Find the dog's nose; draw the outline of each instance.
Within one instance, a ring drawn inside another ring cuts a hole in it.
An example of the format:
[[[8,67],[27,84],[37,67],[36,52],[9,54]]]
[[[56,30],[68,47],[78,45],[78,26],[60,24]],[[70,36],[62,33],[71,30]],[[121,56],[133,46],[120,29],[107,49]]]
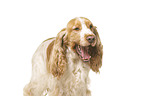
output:
[[[95,40],[95,36],[87,36],[87,38],[86,38],[89,43],[93,43]]]

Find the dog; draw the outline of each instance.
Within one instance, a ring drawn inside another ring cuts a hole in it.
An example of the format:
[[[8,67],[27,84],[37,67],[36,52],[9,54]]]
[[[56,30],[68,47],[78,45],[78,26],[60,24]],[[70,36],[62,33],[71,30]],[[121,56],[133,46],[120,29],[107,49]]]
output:
[[[23,96],[43,96],[43,93],[46,89],[47,91],[48,96],[91,96],[91,92],[88,88],[89,80],[89,71],[92,70],[97,73],[102,65],[103,50],[103,46],[96,28],[89,19],[88,19],[84,17],[76,17],[68,22],[67,26],[58,33],[56,37],[47,39],[48,40],[43,41],[34,54],[33,58],[32,59],[32,74],[31,81],[24,87]]]

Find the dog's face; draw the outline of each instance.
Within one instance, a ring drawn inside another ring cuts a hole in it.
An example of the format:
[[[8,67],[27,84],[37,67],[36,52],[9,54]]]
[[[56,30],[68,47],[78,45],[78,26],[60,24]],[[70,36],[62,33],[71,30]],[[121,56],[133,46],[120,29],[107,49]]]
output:
[[[68,22],[66,30],[67,30],[67,38],[68,46],[70,46],[73,51],[77,54],[78,54],[78,55],[82,60],[86,62],[90,61],[91,55],[92,47],[96,46],[97,39],[96,35],[96,31],[94,31],[94,27],[91,21],[86,18],[80,17],[81,18],[76,18],[71,20]]]

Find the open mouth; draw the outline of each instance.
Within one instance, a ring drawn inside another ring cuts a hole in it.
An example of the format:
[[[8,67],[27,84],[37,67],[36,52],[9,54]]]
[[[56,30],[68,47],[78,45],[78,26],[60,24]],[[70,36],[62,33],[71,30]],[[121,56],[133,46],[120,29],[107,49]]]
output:
[[[76,51],[79,56],[84,62],[88,62],[89,61],[91,57],[89,53],[89,46],[84,46],[76,45]]]

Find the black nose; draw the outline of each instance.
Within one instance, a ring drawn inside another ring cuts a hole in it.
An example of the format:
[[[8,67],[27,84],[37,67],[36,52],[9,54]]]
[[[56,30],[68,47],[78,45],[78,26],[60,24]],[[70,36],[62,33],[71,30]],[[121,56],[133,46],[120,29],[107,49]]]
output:
[[[93,43],[95,40],[95,36],[87,36],[87,38],[86,38],[89,43]]]

